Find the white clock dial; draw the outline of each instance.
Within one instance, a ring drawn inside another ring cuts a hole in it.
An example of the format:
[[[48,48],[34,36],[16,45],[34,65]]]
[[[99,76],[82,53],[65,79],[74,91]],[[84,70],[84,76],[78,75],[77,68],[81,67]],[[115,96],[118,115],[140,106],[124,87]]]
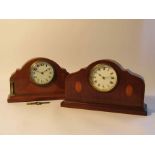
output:
[[[35,62],[31,67],[31,77],[34,83],[38,84],[39,85],[45,85],[51,82],[54,77],[54,70],[52,66],[48,63],[43,61],[37,61],[39,62]]]
[[[97,64],[99,65],[94,66],[91,71],[90,74],[90,78],[89,76],[90,83],[92,86],[92,87],[101,92],[108,92],[113,89],[116,86],[117,82],[117,78],[118,80],[116,72],[111,66],[104,64]]]

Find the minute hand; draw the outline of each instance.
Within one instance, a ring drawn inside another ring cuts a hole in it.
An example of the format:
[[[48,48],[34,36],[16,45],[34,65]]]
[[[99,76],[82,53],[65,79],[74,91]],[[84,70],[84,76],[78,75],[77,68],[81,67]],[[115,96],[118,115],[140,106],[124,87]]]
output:
[[[42,72],[44,73],[49,70],[47,69],[44,71]]]
[[[106,79],[112,78],[109,76],[105,77],[104,76],[101,78]]]

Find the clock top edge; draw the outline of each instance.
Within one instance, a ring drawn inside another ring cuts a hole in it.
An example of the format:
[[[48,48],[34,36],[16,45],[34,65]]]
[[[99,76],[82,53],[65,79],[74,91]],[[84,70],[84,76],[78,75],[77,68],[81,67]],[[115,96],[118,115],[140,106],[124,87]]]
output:
[[[17,71],[13,72],[10,78],[10,80],[14,79],[16,76],[20,74],[20,72],[27,70],[29,73],[30,67],[31,69],[32,64],[38,61],[39,62],[40,61],[44,61],[50,64],[55,68],[61,70],[67,75],[70,73],[64,68],[59,65],[59,64],[52,60],[47,58],[41,57],[35,57],[37,58],[33,58],[24,63],[24,65],[22,65],[22,67],[15,70]]]
[[[134,72],[129,69],[125,69],[121,64],[114,60],[110,59],[100,59],[102,60],[98,60],[93,62],[87,66],[83,68],[82,68],[79,70],[68,75],[66,79],[70,78],[70,76],[75,75],[86,72],[86,74],[89,74],[92,68],[97,65],[100,64],[104,64],[109,65],[115,69],[117,73],[120,72],[126,73],[132,76],[137,78],[143,82],[145,84],[144,78],[139,74],[138,74]]]

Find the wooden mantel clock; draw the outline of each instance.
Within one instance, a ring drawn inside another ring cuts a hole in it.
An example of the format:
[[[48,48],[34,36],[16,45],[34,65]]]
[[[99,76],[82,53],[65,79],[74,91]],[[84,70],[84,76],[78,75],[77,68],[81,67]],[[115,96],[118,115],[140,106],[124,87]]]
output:
[[[8,102],[21,102],[38,101],[56,99],[64,99],[65,95],[65,79],[68,75],[69,74],[66,70],[61,68],[57,63],[51,60],[44,58],[36,58],[27,62],[20,70],[16,70],[16,72],[11,76],[10,81],[10,94],[8,98]]]
[[[128,114],[147,115],[146,104],[144,104],[144,98],[145,84],[143,79],[136,74],[132,73],[128,70],[123,69],[117,62],[110,60],[100,60],[91,64],[87,67],[77,72],[71,74],[66,78],[65,89],[65,100],[61,104],[62,107],[79,108],[83,109],[96,110],[100,110],[112,112],[126,113]]]

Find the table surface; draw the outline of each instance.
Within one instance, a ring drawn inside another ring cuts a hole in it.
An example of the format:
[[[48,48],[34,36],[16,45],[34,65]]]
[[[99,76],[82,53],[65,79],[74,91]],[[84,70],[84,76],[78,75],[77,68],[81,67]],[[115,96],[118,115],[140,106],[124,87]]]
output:
[[[7,97],[9,93],[9,84],[7,80],[3,80],[1,95],[0,102],[1,100],[0,107],[0,134],[60,134],[96,134],[155,134],[155,96],[145,96],[145,102],[148,107],[148,116],[131,115],[127,114],[115,113],[99,111],[95,111],[79,109],[66,108],[60,107],[61,100],[50,101],[50,104],[38,105],[26,105],[26,103],[7,103]]]

